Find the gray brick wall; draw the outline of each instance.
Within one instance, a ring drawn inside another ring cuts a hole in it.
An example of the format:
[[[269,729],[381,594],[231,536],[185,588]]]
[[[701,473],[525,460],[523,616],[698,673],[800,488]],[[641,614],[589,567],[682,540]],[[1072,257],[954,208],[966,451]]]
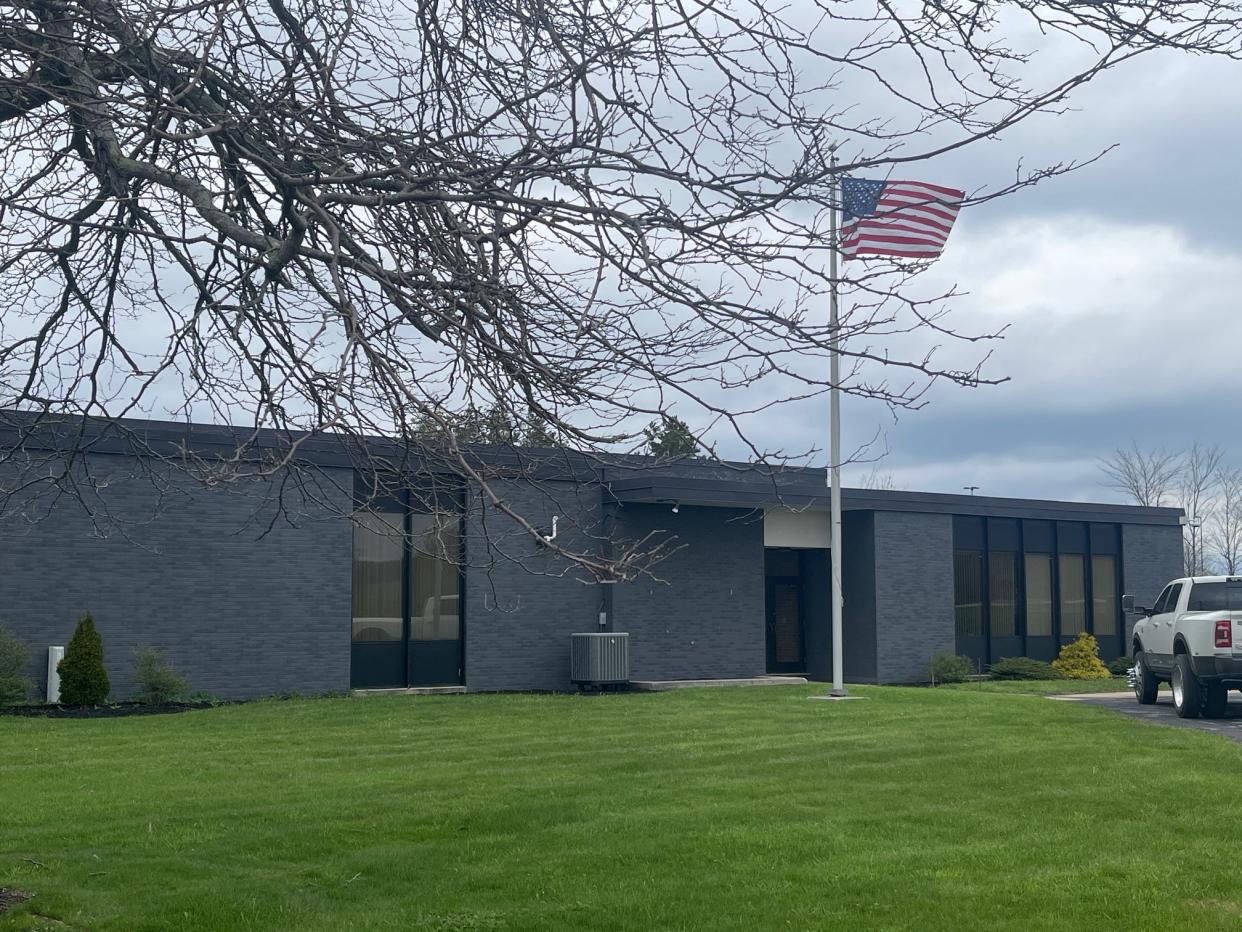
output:
[[[1184,555],[1182,529],[1176,526],[1122,525],[1122,585],[1124,593],[1133,594],[1140,605],[1151,606],[1169,580],[1184,575]],[[1128,654],[1136,616],[1127,615],[1125,649]]]
[[[937,651],[955,652],[952,518],[947,515],[886,512],[875,512],[874,519],[876,597],[876,625],[878,676],[880,682],[914,682],[926,680],[929,660]]]
[[[499,509],[474,492],[468,509],[466,538],[465,681],[470,691],[511,690],[566,690],[571,688],[569,666],[570,634],[597,630],[602,589],[535,541]],[[494,482],[492,487],[508,506],[531,522],[549,529],[553,517],[558,515],[558,540],[567,547],[595,550],[600,536],[600,489],[561,482],[533,483],[525,479]]]
[[[652,532],[673,533],[684,548],[656,566],[654,572],[663,582],[646,579],[618,585],[614,595],[615,627],[631,634],[631,677],[638,680],[759,676],[766,671],[765,591],[762,512],[682,506],[676,515],[665,505],[627,505],[618,516],[618,535],[637,540]]]
[[[251,482],[209,491],[176,474],[140,476],[129,456],[91,456],[86,467],[107,485],[90,502],[94,521],[72,497],[8,499],[0,525],[0,617],[36,650],[32,669],[43,695],[48,644],[67,644],[79,614],[91,611],[101,632],[114,696],[123,698],[132,692],[133,648],[144,645],[158,647],[188,679],[190,688],[241,699],[295,689],[308,694],[349,688],[351,533],[349,521],[328,514],[348,507],[350,470],[337,470],[316,492],[330,503],[329,510],[287,494],[284,507],[294,512],[295,527],[282,519],[269,526],[274,514],[269,483]]]

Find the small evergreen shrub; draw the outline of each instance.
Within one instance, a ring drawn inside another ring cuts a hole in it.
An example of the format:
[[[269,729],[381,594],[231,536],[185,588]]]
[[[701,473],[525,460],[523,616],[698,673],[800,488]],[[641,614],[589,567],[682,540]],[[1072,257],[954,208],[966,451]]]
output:
[[[1055,680],[1063,677],[1050,663],[1026,657],[1008,657],[991,664],[988,671],[993,678],[1005,680]]]
[[[1063,676],[1070,679],[1096,679],[1109,677],[1109,671],[1100,660],[1097,640],[1089,634],[1081,633],[1076,640],[1064,646],[1051,666]]]
[[[184,697],[188,690],[188,683],[164,658],[160,651],[150,647],[142,647],[135,650],[135,666],[134,677],[138,687],[135,697],[138,701],[153,704],[165,704],[176,701]]]
[[[1133,665],[1132,659],[1123,656],[1114,659],[1107,664],[1107,668],[1110,673],[1115,676],[1125,676]]]
[[[932,684],[961,682],[975,673],[975,666],[971,658],[964,656],[958,656],[942,651],[934,655],[928,668]]]
[[[90,706],[102,704],[110,692],[110,682],[103,661],[102,640],[90,614],[85,614],[79,621],[65,653],[57,668],[61,679],[60,701],[65,705]]]
[[[33,681],[24,673],[31,654],[29,646],[19,639],[6,627],[0,624],[0,706],[21,704],[27,702],[33,687]]]

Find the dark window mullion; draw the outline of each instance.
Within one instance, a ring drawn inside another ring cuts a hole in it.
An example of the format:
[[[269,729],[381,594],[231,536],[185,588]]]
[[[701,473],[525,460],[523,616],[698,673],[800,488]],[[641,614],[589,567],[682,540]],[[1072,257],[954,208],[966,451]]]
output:
[[[402,493],[403,511],[403,552],[401,586],[402,594],[402,612],[403,674],[407,687],[409,684],[411,619],[410,576],[412,569],[411,543],[412,537],[412,518],[408,490]]]
[[[1052,584],[1052,604],[1051,608],[1052,632],[1054,649],[1059,652],[1061,637],[1061,587],[1060,572],[1059,529],[1055,522],[1052,526],[1052,549],[1050,573]]]

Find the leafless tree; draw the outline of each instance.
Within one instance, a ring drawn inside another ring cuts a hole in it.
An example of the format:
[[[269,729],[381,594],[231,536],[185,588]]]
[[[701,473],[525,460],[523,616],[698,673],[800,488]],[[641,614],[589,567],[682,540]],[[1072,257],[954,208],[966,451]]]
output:
[[[1217,504],[1215,495],[1219,482],[1223,451],[1217,446],[1204,447],[1196,440],[1182,458],[1178,490],[1179,502],[1187,514],[1185,541],[1185,564],[1188,572],[1197,575],[1209,572],[1205,529],[1214,519]]]
[[[880,470],[877,463],[863,476],[860,488],[872,490],[894,490],[896,486],[892,472]]]
[[[1117,448],[1112,455],[1101,459],[1098,465],[1109,487],[1121,492],[1140,506],[1159,507],[1171,501],[1180,487],[1182,462],[1180,454],[1162,449],[1150,450],[1140,449],[1136,442],[1129,448]]]
[[[1210,549],[1228,576],[1237,574],[1242,563],[1242,470],[1232,466],[1220,468],[1218,487],[1218,495],[1209,530]]]
[[[566,444],[600,457],[633,445],[643,425],[674,407],[705,427],[736,432],[754,460],[783,461],[744,431],[748,414],[828,390],[822,359],[839,336],[849,363],[842,389],[899,407],[918,405],[931,382],[987,383],[979,364],[941,364],[931,344],[995,334],[955,334],[942,300],[917,286],[918,263],[852,262],[841,283],[846,309],[838,334],[826,327],[828,228],[834,179],[845,173],[883,175],[999,135],[1035,114],[1054,112],[1097,74],[1156,49],[1239,55],[1238,0],[1161,0],[1139,4],[981,2],[856,6],[813,0],[803,4],[546,0],[387,0],[362,6],[345,0],[11,0],[0,5],[0,405],[54,414],[169,416],[277,429],[288,443],[259,457],[248,440],[210,462],[187,461],[118,428],[131,447],[214,482],[297,469],[302,445],[331,433],[375,479],[435,460],[475,483],[483,498],[527,536],[540,532],[453,434],[456,412],[508,404]],[[551,546],[593,573],[631,574],[637,550],[602,558],[594,549]],[[977,202],[1072,169],[1070,161],[1016,174],[1008,188],[973,193]],[[1077,54],[1042,57],[1020,37],[1076,39]],[[395,437],[402,453],[377,461],[364,436]],[[897,335],[923,332],[927,349],[904,355],[892,349]]]

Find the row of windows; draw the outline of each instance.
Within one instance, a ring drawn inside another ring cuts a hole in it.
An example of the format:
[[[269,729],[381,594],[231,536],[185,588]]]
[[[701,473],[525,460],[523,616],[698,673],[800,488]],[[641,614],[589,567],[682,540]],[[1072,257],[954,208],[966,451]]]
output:
[[[984,573],[988,578],[987,627],[993,637],[1051,637],[1054,633],[1054,606],[1059,607],[1061,637],[1072,637],[1088,631],[1100,636],[1115,636],[1118,632],[1117,571],[1115,555],[1094,555],[1090,557],[1093,598],[1089,607],[1086,592],[1086,559],[1080,554],[1025,554],[1020,565],[1018,553],[997,551],[985,552],[958,549],[954,554],[956,626],[958,637],[983,637],[985,629]],[[1021,625],[1023,603],[1018,594],[1024,589],[1025,625]],[[1020,589],[1019,565],[1026,584]]]
[[[956,634],[960,638],[1074,637],[1086,631],[1100,637],[1114,637],[1120,633],[1119,593],[1120,589],[1118,528],[1114,525],[1086,525],[1079,523],[957,517],[955,521],[954,577]]]

